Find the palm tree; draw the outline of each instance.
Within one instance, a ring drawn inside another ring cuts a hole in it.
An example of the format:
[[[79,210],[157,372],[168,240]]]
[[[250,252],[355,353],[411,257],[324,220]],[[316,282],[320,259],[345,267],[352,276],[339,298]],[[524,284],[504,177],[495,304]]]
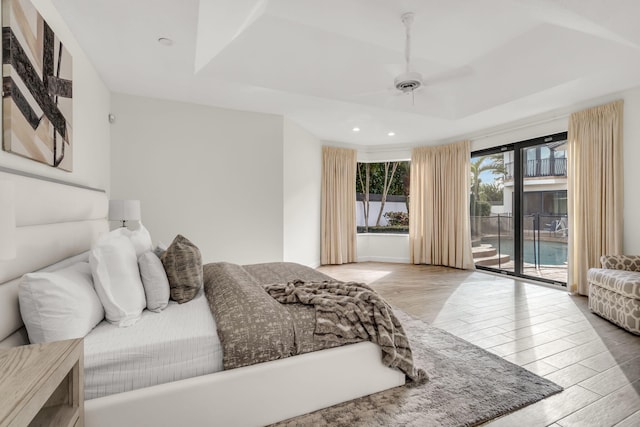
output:
[[[472,234],[477,235],[481,234],[480,223],[481,219],[478,216],[478,204],[482,199],[484,195],[482,191],[482,181],[480,177],[481,174],[486,171],[490,171],[496,174],[505,174],[506,170],[504,164],[504,156],[500,153],[478,157],[471,160],[471,165],[470,169],[471,175],[471,214],[475,219],[472,223]]]
[[[504,164],[504,158],[502,154],[498,153],[487,156],[481,156],[471,160],[471,185],[472,203],[474,204],[471,211],[475,213],[476,211],[475,204],[481,200],[481,193],[482,195],[481,187],[482,181],[480,177],[481,174],[486,171],[491,171],[495,174],[505,174],[506,170]]]

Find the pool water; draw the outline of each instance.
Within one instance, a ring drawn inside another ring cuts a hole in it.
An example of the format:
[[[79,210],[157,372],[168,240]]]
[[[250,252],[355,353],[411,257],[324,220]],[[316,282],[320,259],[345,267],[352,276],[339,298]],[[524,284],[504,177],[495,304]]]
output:
[[[567,262],[568,256],[568,244],[561,242],[557,242],[541,241],[535,242],[535,249],[533,240],[525,240],[523,244],[524,258],[525,263],[535,264],[535,258],[538,254],[536,245],[540,245],[538,265],[563,265]],[[500,253],[510,255],[513,260],[514,254],[514,240],[502,238],[500,241]],[[482,238],[482,244],[490,244],[498,250],[498,238]]]

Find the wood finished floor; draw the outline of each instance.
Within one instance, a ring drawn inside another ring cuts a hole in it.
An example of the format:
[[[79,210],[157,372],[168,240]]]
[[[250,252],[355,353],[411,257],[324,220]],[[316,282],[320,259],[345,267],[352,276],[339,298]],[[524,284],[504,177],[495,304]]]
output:
[[[426,321],[563,386],[565,391],[485,424],[489,426],[640,426],[640,338],[621,329],[590,312],[585,297],[572,296],[564,289],[556,289],[481,272],[472,272],[439,267],[372,262],[322,267],[318,269],[340,280],[351,280],[368,283],[390,303],[415,317]]]

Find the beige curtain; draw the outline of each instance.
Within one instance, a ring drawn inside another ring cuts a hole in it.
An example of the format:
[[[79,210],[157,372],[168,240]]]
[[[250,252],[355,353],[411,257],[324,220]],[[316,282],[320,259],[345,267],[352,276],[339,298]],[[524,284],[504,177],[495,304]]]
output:
[[[321,208],[321,264],[342,264],[356,261],[356,199],[355,182],[357,163],[356,150],[323,146],[323,162]]]
[[[429,264],[450,266],[455,268],[474,269],[471,244],[469,204],[470,156],[470,141],[463,141],[458,143],[442,146],[413,148],[411,164],[410,227],[410,261],[415,264]]]
[[[623,181],[622,142],[623,100],[571,114],[568,135],[568,179],[569,259],[568,286],[571,291],[584,295],[588,295],[588,285],[586,275],[589,268],[600,266],[599,257],[605,254],[620,254],[622,250],[623,224]]]

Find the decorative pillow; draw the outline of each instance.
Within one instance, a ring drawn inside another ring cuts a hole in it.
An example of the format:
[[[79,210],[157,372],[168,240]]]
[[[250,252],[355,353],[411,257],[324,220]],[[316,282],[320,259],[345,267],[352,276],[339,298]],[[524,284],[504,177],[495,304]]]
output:
[[[138,321],[146,305],[145,295],[139,272],[136,254],[133,244],[127,237],[110,233],[98,241],[96,245],[91,251],[89,259],[96,291],[105,310],[107,320],[120,327],[130,326]]]
[[[123,227],[114,230],[109,234],[116,236],[125,236],[129,238],[135,249],[136,253],[138,257],[144,253],[153,249],[152,240],[150,234],[143,224],[139,223],[137,229],[131,230],[127,228]]]
[[[167,307],[170,295],[170,288],[167,276],[162,263],[158,257],[153,252],[149,251],[141,255],[138,259],[138,264],[145,293],[147,307],[150,311],[159,312]]]
[[[189,301],[194,298],[203,284],[203,275],[201,254],[199,250],[195,245],[182,235],[178,235],[167,249],[161,256],[161,260],[166,272],[169,281],[171,298],[179,303],[184,303]]]
[[[104,319],[104,309],[94,289],[92,278],[91,269],[88,262],[80,262],[57,271],[30,273],[23,276],[19,286],[19,298],[21,315],[26,327],[31,343],[41,343],[83,337]]]

